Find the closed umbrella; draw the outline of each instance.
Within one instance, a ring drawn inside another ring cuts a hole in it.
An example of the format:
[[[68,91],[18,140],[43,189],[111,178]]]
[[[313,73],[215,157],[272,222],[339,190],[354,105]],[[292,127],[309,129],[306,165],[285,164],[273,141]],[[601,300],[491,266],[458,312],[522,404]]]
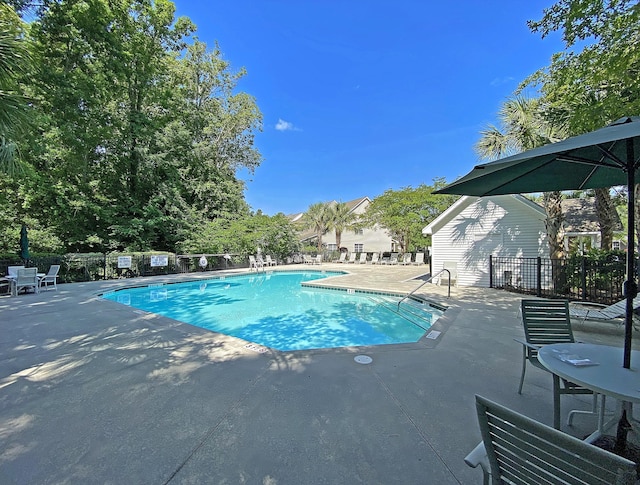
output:
[[[628,189],[628,245],[624,291],[626,299],[626,310],[623,367],[630,368],[633,314],[633,300],[638,292],[634,269],[634,229],[635,225],[634,210],[634,185],[640,178],[640,117],[626,117],[598,130],[530,150],[489,163],[477,165],[470,173],[435,193],[480,196],[590,189],[626,185]]]
[[[27,232],[27,227],[23,224],[21,229],[20,238],[20,256],[24,261],[28,260],[30,256],[29,253],[29,242]]]

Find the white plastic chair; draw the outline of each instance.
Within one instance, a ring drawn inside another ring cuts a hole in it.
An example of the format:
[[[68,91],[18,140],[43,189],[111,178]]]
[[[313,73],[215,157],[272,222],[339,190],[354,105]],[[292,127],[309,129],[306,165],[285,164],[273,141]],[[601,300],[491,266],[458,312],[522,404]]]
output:
[[[39,292],[39,288],[37,274],[37,268],[26,268],[22,269],[19,269],[17,273],[14,284],[14,291],[16,296],[21,289],[26,289],[33,288],[34,292],[37,293]]]
[[[60,268],[60,265],[51,265],[49,269],[47,274],[39,278],[39,284],[40,290],[44,286],[47,290],[52,285],[54,290],[57,290],[57,279]]]

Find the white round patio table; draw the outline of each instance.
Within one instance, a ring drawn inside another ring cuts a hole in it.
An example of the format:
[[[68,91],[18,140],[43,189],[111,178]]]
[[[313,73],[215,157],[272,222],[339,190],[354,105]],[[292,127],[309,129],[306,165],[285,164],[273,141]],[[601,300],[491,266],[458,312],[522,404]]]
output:
[[[552,373],[562,378],[606,396],[615,398],[621,403],[620,410],[631,407],[624,403],[640,403],[640,351],[632,350],[631,359],[631,369],[623,368],[623,348],[611,346],[581,343],[562,343],[546,345],[539,350],[538,357],[540,363]],[[588,440],[594,439],[611,425],[618,422],[620,413],[605,425],[599,424],[599,428]]]

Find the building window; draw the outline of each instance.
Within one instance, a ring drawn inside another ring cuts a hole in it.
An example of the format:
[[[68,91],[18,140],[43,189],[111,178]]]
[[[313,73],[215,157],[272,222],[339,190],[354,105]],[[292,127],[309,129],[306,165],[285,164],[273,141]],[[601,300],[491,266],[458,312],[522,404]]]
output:
[[[338,249],[336,244],[328,244],[327,246],[327,250],[332,251],[337,251],[337,249]]]
[[[615,250],[621,250],[620,241],[613,241],[612,244],[612,249]]]
[[[354,234],[357,235],[363,235],[363,229],[354,229]]]
[[[364,251],[364,247],[363,244],[359,244],[357,243],[355,244],[354,245],[354,252],[359,253],[363,252]]]

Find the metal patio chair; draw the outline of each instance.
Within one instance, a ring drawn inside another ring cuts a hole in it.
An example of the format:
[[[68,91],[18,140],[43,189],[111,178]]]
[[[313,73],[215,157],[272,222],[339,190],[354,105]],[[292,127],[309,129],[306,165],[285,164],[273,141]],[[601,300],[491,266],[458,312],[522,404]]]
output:
[[[571,343],[575,342],[571,326],[568,300],[522,299],[521,304],[522,321],[526,340],[514,339],[522,345],[522,371],[518,391],[521,395],[525,376],[527,362],[542,370],[549,372],[538,360],[538,350],[544,345],[559,343]],[[554,428],[560,429],[560,394],[590,394],[594,396],[592,411],[584,411],[572,410],[569,414],[568,424],[570,424],[574,414],[598,415],[597,402],[598,395],[591,390],[583,388],[553,374],[553,386]],[[604,401],[599,412],[604,414]]]
[[[571,485],[585,484],[602,485],[630,485],[636,482],[636,463],[545,425],[476,394],[476,407],[482,439],[481,443],[465,457],[465,463],[474,468],[480,466],[483,472],[484,484],[518,484],[536,485],[544,483],[553,483]]]

